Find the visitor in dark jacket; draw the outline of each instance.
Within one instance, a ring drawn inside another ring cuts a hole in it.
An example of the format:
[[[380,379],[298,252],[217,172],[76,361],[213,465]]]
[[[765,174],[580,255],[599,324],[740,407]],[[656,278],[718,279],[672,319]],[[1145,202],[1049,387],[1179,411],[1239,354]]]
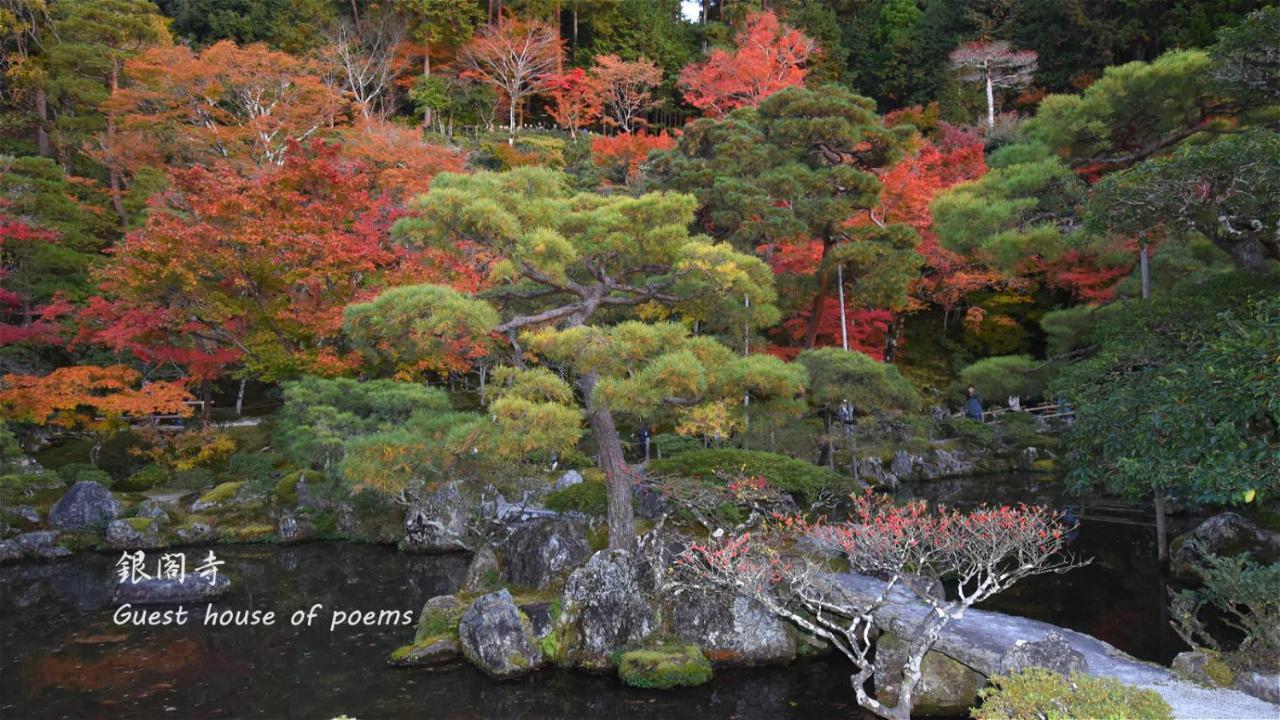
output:
[[[973,420],[982,421],[983,415],[983,408],[981,399],[978,395],[974,387],[970,386],[967,390],[967,398],[965,402],[965,417]]]

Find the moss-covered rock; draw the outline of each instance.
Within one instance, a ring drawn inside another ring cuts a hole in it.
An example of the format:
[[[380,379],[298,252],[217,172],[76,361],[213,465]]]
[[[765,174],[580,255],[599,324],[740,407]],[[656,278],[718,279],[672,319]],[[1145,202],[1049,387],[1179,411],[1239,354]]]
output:
[[[665,689],[700,685],[710,681],[714,675],[711,664],[696,645],[664,645],[621,653],[618,665],[619,676],[628,685],[641,688]]]
[[[276,503],[282,506],[292,506],[296,504],[298,500],[298,493],[297,488],[304,475],[304,471],[297,471],[286,475],[277,482],[273,494],[273,498]]]
[[[226,504],[235,499],[244,482],[226,482],[218,485],[202,495],[191,507],[192,512],[198,513],[217,508]]]
[[[421,643],[431,638],[446,636],[456,640],[458,636],[458,621],[465,609],[465,605],[455,595],[444,595],[430,598],[424,605],[420,613],[415,632],[415,644]]]
[[[439,635],[426,637],[392,651],[388,658],[388,663],[395,667],[420,667],[447,664],[461,661],[463,658],[456,634],[454,635]]]

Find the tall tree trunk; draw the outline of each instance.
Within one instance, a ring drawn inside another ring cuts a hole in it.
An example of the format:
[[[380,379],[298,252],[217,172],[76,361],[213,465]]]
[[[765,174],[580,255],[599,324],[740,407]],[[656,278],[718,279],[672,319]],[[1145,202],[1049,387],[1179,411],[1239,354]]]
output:
[[[115,128],[114,117],[108,113],[106,118],[107,158],[110,192],[112,205],[120,220],[122,229],[128,227],[128,216],[123,201],[123,191],[121,175],[115,158],[113,154],[115,145]],[[119,82],[119,68],[113,66],[110,78],[110,89],[113,96],[117,93]]]
[[[988,71],[986,78],[986,96],[988,112],[988,116],[987,120],[989,129],[994,128],[994,97],[992,80]]]
[[[819,267],[818,288],[813,301],[811,313],[807,325],[804,348],[810,349],[815,346],[817,332],[823,309],[829,290],[829,281],[828,274],[823,271],[823,264],[832,246],[830,242],[824,242]]]
[[[607,519],[610,549],[633,550],[635,542],[635,527],[632,498],[631,473],[623,455],[621,441],[611,411],[595,405],[593,399],[593,391],[599,378],[594,372],[580,378],[578,385],[586,403],[587,418],[597,445],[600,466],[604,473],[607,491]]]
[[[508,145],[514,145],[514,138],[516,133],[517,119],[517,102],[515,98],[509,98],[509,134]]]
[[[37,87],[34,100],[35,110],[37,118],[36,137],[38,155],[50,157],[50,143],[47,128],[48,118],[47,97],[43,87]]]
[[[1162,566],[1168,561],[1168,542],[1166,516],[1166,501],[1163,489],[1157,489],[1155,492],[1154,503],[1158,560]]]
[[[1141,287],[1142,299],[1150,299],[1150,277],[1149,270],[1148,249],[1147,245],[1144,241],[1140,247],[1140,259]]]
[[[429,79],[431,74],[430,55],[431,48],[430,45],[429,35],[424,32],[423,49],[424,53],[423,66],[423,79]],[[432,120],[432,109],[428,106],[424,106],[423,115],[423,126],[424,130],[429,130]]]

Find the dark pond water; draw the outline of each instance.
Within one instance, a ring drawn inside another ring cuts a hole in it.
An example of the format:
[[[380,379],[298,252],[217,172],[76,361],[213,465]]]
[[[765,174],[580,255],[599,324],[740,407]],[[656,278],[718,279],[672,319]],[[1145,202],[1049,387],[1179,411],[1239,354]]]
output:
[[[720,671],[710,685],[669,694],[628,689],[612,677],[553,671],[506,683],[495,683],[467,666],[443,671],[399,670],[385,666],[386,653],[411,638],[412,627],[394,626],[328,629],[331,610],[417,610],[426,597],[455,590],[466,567],[466,558],[409,556],[386,547],[330,543],[290,547],[256,546],[216,548],[234,588],[215,608],[277,612],[276,625],[262,628],[204,627],[204,605],[187,607],[193,615],[186,626],[140,628],[115,625],[109,591],[116,555],[86,554],[56,564],[0,567],[0,718],[329,718],[343,713],[361,718],[859,718],[848,684],[848,669],[839,662],[812,661],[785,668]],[[1097,558],[1090,568],[1028,583],[991,606],[1090,632],[1141,658],[1167,661],[1177,650],[1177,641],[1164,629],[1161,578],[1151,568],[1151,528],[1086,507],[1076,551]],[[929,486],[923,493],[962,503],[989,497],[1057,501],[1036,481],[1011,480],[1008,487],[976,482]],[[322,602],[315,627],[292,627],[287,615]],[[188,562],[205,549],[190,548]]]

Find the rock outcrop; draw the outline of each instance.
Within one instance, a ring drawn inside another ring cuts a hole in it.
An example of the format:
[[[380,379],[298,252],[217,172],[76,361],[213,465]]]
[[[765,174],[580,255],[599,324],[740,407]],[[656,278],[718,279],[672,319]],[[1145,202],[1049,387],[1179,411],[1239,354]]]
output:
[[[663,619],[671,635],[700,647],[704,655],[717,666],[747,666],[788,663],[795,658],[796,640],[789,624],[769,611],[758,602],[745,596],[727,591],[695,591],[674,594],[664,605]]]
[[[589,558],[592,552],[583,526],[573,521],[562,519],[544,519],[523,523],[515,528],[501,546],[503,578],[515,585],[544,589]]]
[[[405,516],[402,549],[414,552],[441,553],[462,551],[468,549],[467,538],[467,515],[465,503],[457,483],[450,483],[439,489],[424,501],[410,508]]]
[[[530,673],[542,667],[546,661],[528,621],[517,607],[508,591],[503,589],[478,598],[463,614],[458,625],[458,634],[462,652],[466,659],[491,677],[498,679],[507,679]]]
[[[928,652],[921,665],[921,678],[915,689],[912,700],[912,717],[941,716],[962,716],[974,705],[979,691],[987,684],[986,676],[950,657],[938,652]],[[908,652],[908,642],[894,634],[882,633],[876,643],[876,663],[878,668],[890,668],[889,672],[877,672],[874,677],[875,693],[878,700],[890,706],[897,705],[901,680],[900,669],[905,665]]]
[[[612,665],[611,656],[615,651],[641,643],[657,630],[656,618],[647,597],[653,586],[647,565],[625,550],[601,550],[568,577],[562,596],[562,613],[556,622],[556,630],[560,637],[561,660],[568,664],[594,670],[606,669]]]
[[[140,549],[160,547],[162,543],[159,536],[159,522],[152,518],[137,517],[132,518],[112,520],[107,526],[105,536],[106,544],[113,549]]]
[[[1207,519],[1190,532],[1175,538],[1170,545],[1170,569],[1175,576],[1186,579],[1198,579],[1201,562],[1201,551],[1220,556],[1231,556],[1249,551],[1253,559],[1263,564],[1280,562],[1280,534],[1261,527],[1235,512],[1224,512]]]
[[[475,552],[471,560],[460,588],[468,592],[474,592],[485,591],[494,589],[491,585],[496,584],[500,577],[500,568],[496,552],[491,546],[485,545]]]
[[[122,508],[120,504],[105,487],[93,481],[79,481],[74,484],[50,510],[48,520],[49,526],[60,530],[77,531],[98,530],[120,516]]]

